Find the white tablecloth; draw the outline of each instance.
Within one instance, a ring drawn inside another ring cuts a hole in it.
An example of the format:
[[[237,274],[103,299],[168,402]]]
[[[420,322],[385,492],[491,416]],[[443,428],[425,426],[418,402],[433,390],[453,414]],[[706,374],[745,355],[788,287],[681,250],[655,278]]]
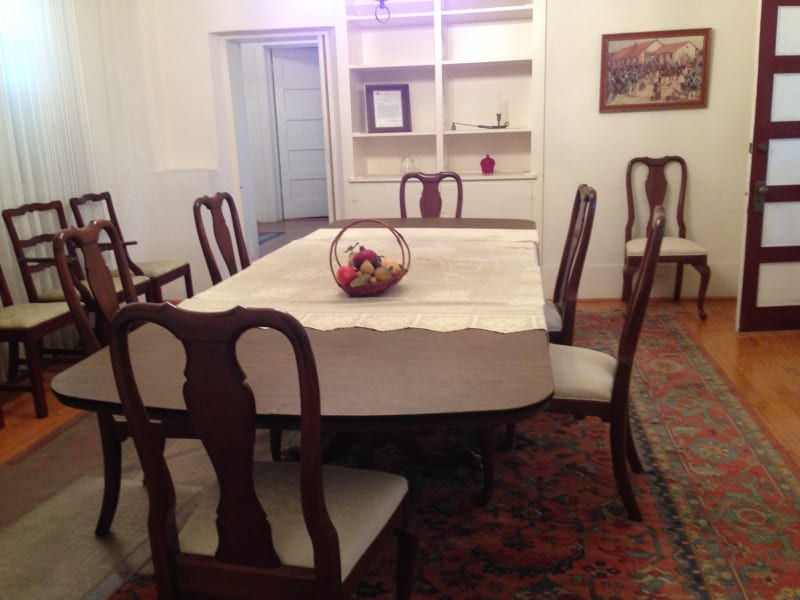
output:
[[[419,228],[397,228],[411,249],[410,270],[397,285],[378,297],[350,297],[336,285],[330,270],[329,249],[338,229],[322,229],[279,248],[255,262],[247,269],[180,304],[183,308],[202,311],[222,310],[238,305],[278,308],[294,315],[306,327],[319,330],[360,327],[383,331],[411,328],[419,328],[442,332],[473,328],[505,333],[545,328],[543,292],[536,248],[536,230]],[[345,247],[356,243],[375,250],[378,254],[400,259],[400,249],[390,230],[378,228],[350,228],[338,242],[341,263],[346,262]]]

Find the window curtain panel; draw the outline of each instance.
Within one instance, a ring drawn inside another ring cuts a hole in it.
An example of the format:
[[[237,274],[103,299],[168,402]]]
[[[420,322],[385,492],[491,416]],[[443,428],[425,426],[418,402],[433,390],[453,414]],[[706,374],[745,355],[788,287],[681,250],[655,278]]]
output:
[[[66,200],[92,190],[94,160],[90,141],[84,89],[79,52],[76,19],[72,0],[0,0],[0,210],[36,201]],[[0,246],[0,260],[15,301],[27,301],[5,227],[1,227],[4,241]],[[58,281],[48,281],[42,285],[58,285]]]

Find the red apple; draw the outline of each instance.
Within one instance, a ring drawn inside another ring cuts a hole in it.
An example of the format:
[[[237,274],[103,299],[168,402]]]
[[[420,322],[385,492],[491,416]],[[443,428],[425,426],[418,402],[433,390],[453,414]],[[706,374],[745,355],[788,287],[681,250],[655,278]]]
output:
[[[349,285],[350,282],[357,277],[359,273],[354,267],[347,265],[343,265],[338,268],[336,275],[336,278],[338,282],[344,285]]]

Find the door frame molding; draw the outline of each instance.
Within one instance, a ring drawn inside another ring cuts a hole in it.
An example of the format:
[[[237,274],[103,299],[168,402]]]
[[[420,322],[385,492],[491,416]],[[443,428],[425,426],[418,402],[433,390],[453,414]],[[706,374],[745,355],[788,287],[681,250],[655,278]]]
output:
[[[329,82],[335,81],[335,54],[334,31],[332,27],[320,28],[211,33],[210,38],[212,61],[212,79],[216,84],[213,92],[216,105],[216,126],[222,148],[228,148],[229,154],[220,156],[219,174],[221,181],[231,181],[239,193],[234,196],[239,204],[249,253],[253,256],[258,256],[258,249],[255,201],[243,188],[247,183],[248,173],[243,171],[240,161],[240,149],[237,141],[235,112],[236,104],[231,71],[237,68],[233,61],[242,44],[257,44],[265,48],[295,46],[316,47],[318,51],[322,105],[329,220],[335,220],[339,211],[337,207],[343,195],[343,182],[334,174],[342,172],[341,155],[337,145],[332,143],[334,131],[338,131],[338,109]],[[279,168],[276,162],[271,168]],[[274,114],[272,127],[274,132]]]

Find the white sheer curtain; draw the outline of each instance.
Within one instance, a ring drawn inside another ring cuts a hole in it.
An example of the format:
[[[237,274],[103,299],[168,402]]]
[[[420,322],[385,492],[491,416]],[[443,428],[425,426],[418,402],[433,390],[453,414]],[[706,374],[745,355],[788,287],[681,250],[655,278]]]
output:
[[[89,131],[73,0],[0,0],[0,209],[37,201],[66,200],[92,190],[94,164]],[[15,300],[22,301],[25,297],[6,231],[2,228],[4,242],[0,247],[0,259]]]

